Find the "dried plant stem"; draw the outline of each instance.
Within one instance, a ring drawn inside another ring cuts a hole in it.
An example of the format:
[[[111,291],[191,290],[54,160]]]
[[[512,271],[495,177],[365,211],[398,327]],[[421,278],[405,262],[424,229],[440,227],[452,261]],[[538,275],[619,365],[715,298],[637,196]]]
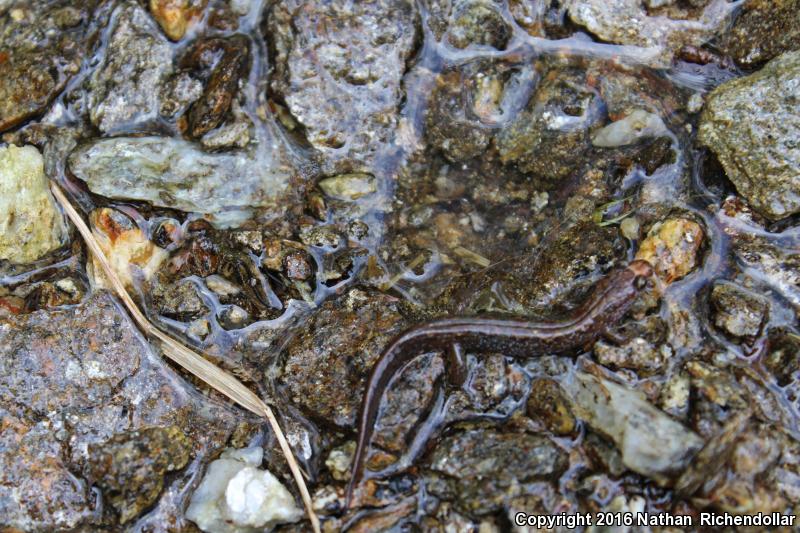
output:
[[[130,296],[121,281],[111,267],[104,253],[88,227],[57,184],[51,181],[51,191],[83,238],[86,244],[101,266],[107,278],[137,324],[147,335],[157,338],[162,344],[164,353],[177,364],[241,406],[259,416],[266,417],[272,428],[293,475],[315,533],[320,532],[319,520],[313,509],[311,498],[301,471],[276,417],[269,406],[237,379],[157,328],[147,319]]]

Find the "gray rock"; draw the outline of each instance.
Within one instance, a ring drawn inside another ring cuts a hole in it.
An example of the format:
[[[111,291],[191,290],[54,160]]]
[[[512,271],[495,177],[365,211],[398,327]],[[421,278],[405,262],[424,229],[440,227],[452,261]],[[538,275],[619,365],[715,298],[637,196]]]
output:
[[[91,453],[117,434],[151,426],[177,426],[191,441],[191,454],[199,461],[223,446],[237,421],[232,412],[188,387],[176,373],[154,355],[135,327],[106,292],[99,291],[79,305],[0,319],[0,415],[4,429],[0,434],[0,514],[3,525],[25,531],[50,531],[82,527],[93,530],[115,518],[103,515],[89,481],[79,476],[97,456]],[[192,480],[192,471],[164,480],[168,488],[154,505],[151,516],[162,523],[172,522],[184,514],[180,495]],[[137,476],[135,469],[122,468],[112,475],[112,469],[102,474],[104,487],[125,485],[124,475]],[[129,436],[127,440],[144,445],[143,439]],[[132,493],[146,488],[130,486]]]
[[[442,440],[434,452],[431,463],[431,470],[446,475],[445,484],[457,497],[457,506],[467,512],[477,514],[485,514],[498,509],[510,499],[528,493],[527,485],[549,479],[556,479],[567,466],[567,454],[546,437],[521,433],[501,433],[495,430],[474,429],[456,433]],[[431,491],[442,492],[434,484]]]
[[[787,53],[771,61],[761,70],[753,75],[728,82],[720,86],[708,96],[705,109],[701,117],[698,140],[713,150],[740,194],[759,212],[770,219],[777,220],[800,212],[800,117],[797,112],[800,90],[800,51]]]
[[[733,283],[725,282],[717,282],[714,287],[711,294],[711,302],[714,308],[714,324],[719,328],[736,337],[753,337],[758,335],[765,320],[769,309],[769,303],[765,298]]]
[[[573,400],[573,412],[594,430],[613,441],[621,452],[623,463],[632,470],[662,483],[668,482],[671,476],[680,472],[691,458],[703,445],[702,438],[653,406],[638,393],[624,386],[587,373],[577,373],[573,379],[564,381],[562,385]]]
[[[144,9],[136,2],[126,1],[114,13],[112,26],[109,30],[111,36],[103,57],[102,63],[93,73],[88,82],[88,95],[89,115],[92,123],[105,133],[117,131],[127,126],[155,119],[158,115],[161,106],[160,97],[162,86],[172,71],[172,50],[168,41],[161,33],[157,25]]]
[[[292,114],[305,127],[308,140],[333,166],[324,170],[329,173],[354,171],[371,172],[370,162],[380,146],[391,139],[398,120],[398,111],[401,95],[401,80],[415,41],[415,12],[413,2],[406,0],[380,0],[373,2],[339,3],[307,3],[294,1],[276,3],[269,19],[269,36],[276,51],[273,89],[284,98]]]
[[[107,197],[148,201],[158,206],[213,215],[218,224],[234,224],[260,208],[276,214],[282,212],[286,205],[281,202],[288,196],[288,183],[293,171],[292,167],[281,159],[278,151],[233,152],[216,154],[203,152],[193,143],[179,139],[162,137],[119,137],[99,140],[79,148],[69,156],[70,169],[79,178],[85,181],[93,192]]]

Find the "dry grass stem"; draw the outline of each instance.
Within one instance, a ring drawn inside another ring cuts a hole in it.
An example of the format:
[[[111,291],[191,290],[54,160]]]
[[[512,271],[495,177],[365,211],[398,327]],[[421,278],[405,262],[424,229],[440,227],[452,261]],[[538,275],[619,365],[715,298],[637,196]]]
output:
[[[197,353],[155,327],[144,315],[130,296],[121,281],[111,267],[99,244],[82,218],[57,184],[51,181],[51,191],[70,219],[77,228],[86,244],[101,266],[108,280],[138,326],[149,336],[157,338],[162,344],[164,354],[180,366],[200,379],[244,408],[259,416],[266,417],[274,432],[296,482],[314,531],[318,533],[320,529],[319,521],[313,509],[311,498],[301,471],[296,461],[283,432],[271,408],[254,393],[232,375],[219,368]]]

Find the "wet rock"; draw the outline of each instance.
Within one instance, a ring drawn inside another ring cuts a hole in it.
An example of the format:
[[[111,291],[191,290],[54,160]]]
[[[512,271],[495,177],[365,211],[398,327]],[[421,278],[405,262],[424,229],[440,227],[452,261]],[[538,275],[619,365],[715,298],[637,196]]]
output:
[[[331,172],[371,171],[370,162],[382,144],[391,139],[398,120],[401,80],[415,41],[415,12],[413,3],[406,0],[381,0],[376,2],[361,2],[352,4],[287,2],[275,4],[270,16],[268,33],[274,53],[275,73],[271,87],[286,103],[291,113],[304,126],[307,139],[331,163],[323,170]],[[323,33],[318,29],[323,26],[327,29]]]
[[[662,370],[672,355],[672,349],[666,344],[656,346],[641,337],[636,337],[619,346],[614,346],[602,341],[596,342],[593,348],[595,356],[598,362],[607,367],[632,369],[648,373],[654,373]]]
[[[232,102],[239,86],[240,78],[245,75],[250,60],[249,56],[250,44],[249,39],[242,34],[224,38],[212,38],[201,41],[191,48],[181,62],[181,67],[197,70],[210,70],[203,94],[191,107],[188,114],[190,136],[196,138],[202,137],[221,124],[230,110]]]
[[[449,29],[448,42],[457,48],[462,49],[472,45],[484,45],[503,50],[510,39],[512,30],[505,21],[497,5],[493,2],[486,0],[467,0],[455,3],[452,23]]]
[[[43,112],[72,76],[78,72],[83,56],[84,25],[95,3],[63,0],[50,2],[11,1],[0,4],[3,9],[0,13],[0,132],[16,126],[31,117]]]
[[[134,276],[146,282],[150,279],[168,256],[165,250],[155,245],[129,217],[119,211],[109,208],[101,208],[92,212],[89,218],[92,232],[114,271],[129,291],[134,287]],[[96,258],[92,256],[89,272],[97,288],[111,288],[111,284]]]
[[[286,349],[287,358],[283,371],[282,379],[293,402],[302,407],[312,416],[341,427],[353,426],[358,409],[360,394],[368,371],[377,359],[385,346],[405,325],[398,311],[396,300],[386,295],[353,289],[338,299],[325,302],[309,320],[306,327],[289,344]]]
[[[240,223],[243,218],[248,218],[254,209],[267,208],[276,213],[286,208],[281,202],[288,194],[288,181],[294,170],[278,154],[262,150],[253,155],[244,152],[213,154],[202,152],[192,143],[178,139],[159,137],[119,137],[99,140],[80,148],[69,156],[70,171],[85,182],[93,192],[107,197],[148,201],[158,206],[213,215],[216,223],[223,225]]]
[[[800,311],[800,259],[800,255],[791,249],[786,249],[762,239],[752,238],[739,234],[734,240],[734,254],[736,258],[744,266],[756,272],[770,287],[774,289],[790,302],[796,311]]]
[[[129,521],[156,501],[164,486],[164,477],[166,473],[182,469],[188,463],[191,446],[185,434],[176,426],[154,427],[116,435],[104,443],[90,446],[87,477],[95,484],[103,489],[105,497],[120,515],[119,522],[123,524]]]
[[[42,156],[37,149],[31,146],[18,147],[10,145],[0,149],[0,260],[7,260],[13,263],[29,263],[61,246],[67,234],[66,224],[49,191],[47,178],[44,173]]]
[[[496,135],[495,143],[503,163],[514,163],[524,172],[534,173],[540,179],[542,184],[552,188],[588,161],[588,152],[591,147],[590,131],[602,121],[602,102],[596,92],[588,85],[582,72],[568,69],[555,69],[544,75],[543,80],[523,111],[519,113],[514,121]],[[545,152],[549,157],[540,157]]]
[[[624,118],[616,121],[596,132],[592,137],[592,145],[600,147],[609,148],[629,145],[637,142],[642,139],[664,135],[668,130],[659,116],[637,108]]]
[[[174,372],[152,353],[135,327],[106,292],[99,291],[79,305],[0,319],[0,428],[14,427],[14,431],[0,430],[0,439],[6,439],[0,447],[0,503],[4,525],[27,531],[51,531],[63,528],[83,527],[90,530],[101,529],[101,521],[113,529],[117,520],[110,511],[104,515],[88,483],[76,473],[86,472],[91,461],[89,449],[110,439],[117,434],[154,426],[177,426],[191,440],[192,456],[200,460],[211,451],[222,446],[235,425],[235,416],[219,403],[192,390]],[[167,524],[183,516],[182,502],[175,498],[191,483],[192,475],[176,472],[164,479],[169,487],[154,505],[150,515]]]
[[[704,445],[701,438],[653,406],[638,393],[622,385],[585,373],[578,373],[573,380],[567,380],[562,384],[573,402],[573,408],[577,417],[584,420],[593,430],[612,440],[621,452],[623,462],[629,469],[653,479],[660,483],[667,483],[672,475],[679,473],[689,460]]]
[[[255,530],[271,530],[276,524],[295,522],[301,519],[304,513],[296,504],[291,494],[271,472],[260,469],[263,451],[260,447],[241,449],[226,449],[217,460],[211,463],[202,481],[193,494],[186,512],[186,518],[197,524],[200,529],[209,533],[248,533]]]
[[[188,30],[199,21],[207,4],[207,0],[150,0],[149,7],[154,19],[158,22],[164,32],[171,40],[176,41],[181,40]]]
[[[46,422],[34,423],[5,410],[0,402],[0,494],[0,509],[3,525],[11,530],[24,531],[45,531],[63,528],[70,529],[87,520],[94,514],[93,498],[89,494],[88,487],[74,476],[64,458],[66,454],[66,445],[55,438],[52,427]],[[13,398],[2,394],[3,399]]]
[[[459,432],[442,439],[434,451],[430,469],[444,475],[444,487],[432,486],[431,490],[446,498],[446,489],[458,496],[455,505],[466,512],[481,515],[497,510],[512,498],[528,493],[529,487],[537,481],[556,478],[567,466],[567,454],[544,436],[521,433],[503,433],[489,429],[474,429]]]
[[[800,85],[800,51],[787,53],[771,61],[757,73],[725,83],[713,91],[707,98],[699,127],[698,140],[713,150],[737,190],[759,212],[774,221],[800,212],[800,148],[796,142],[800,121],[796,113],[798,89]]]
[[[654,267],[656,275],[665,283],[669,284],[687,275],[695,269],[700,259],[698,256],[704,239],[704,233],[701,226],[693,220],[682,218],[672,218],[663,222],[655,224],[650,230],[647,237],[643,240],[635,258],[648,261]]]
[[[102,63],[92,74],[88,81],[88,101],[90,121],[104,133],[111,133],[132,125],[156,119],[160,108],[159,96],[161,87],[172,71],[172,53],[170,45],[146,11],[135,2],[128,0],[115,9],[113,27],[109,30],[111,37],[102,59]]]
[[[652,58],[667,65],[672,52],[687,44],[701,45],[723,29],[733,8],[726,0],[713,0],[704,9],[675,14],[675,18],[663,16],[650,16],[642,2],[638,0],[567,0],[566,4],[568,15],[573,22],[584,27],[603,41],[653,48],[658,55]]]
[[[714,324],[719,328],[736,337],[755,337],[760,333],[769,309],[769,304],[766,298],[735,284],[726,282],[717,282],[711,293],[710,300],[714,310]]]
[[[741,13],[736,19],[731,29],[721,40],[721,47],[743,68],[752,68],[772,59],[784,52],[800,49],[800,3],[796,0],[748,0],[744,5]]]
[[[367,195],[375,193],[377,189],[375,177],[369,174],[359,173],[352,173],[350,174],[344,174],[321,180],[318,185],[327,196],[332,198],[352,201]]]
[[[529,416],[543,421],[548,429],[557,435],[567,435],[573,432],[576,426],[576,420],[572,413],[569,401],[565,398],[563,389],[554,380],[547,378],[541,378],[531,382],[531,392],[527,404],[527,412]]]
[[[325,461],[325,465],[331,473],[333,478],[339,481],[345,481],[349,479],[350,475],[350,468],[355,449],[355,442],[351,441],[344,445],[332,450]]]
[[[152,284],[150,292],[154,307],[158,314],[176,320],[187,322],[194,320],[206,315],[209,311],[193,282],[187,281],[172,283],[165,283],[159,280]]]

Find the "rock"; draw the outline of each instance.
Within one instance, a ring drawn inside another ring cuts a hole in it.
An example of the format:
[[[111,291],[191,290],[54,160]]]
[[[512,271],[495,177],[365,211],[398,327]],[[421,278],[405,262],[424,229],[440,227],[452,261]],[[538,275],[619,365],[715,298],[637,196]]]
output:
[[[93,192],[107,197],[148,201],[158,206],[212,215],[216,223],[222,225],[236,224],[249,217],[254,209],[265,208],[274,214],[288,207],[280,202],[286,199],[288,183],[294,169],[279,160],[278,153],[261,150],[254,154],[243,152],[212,154],[201,151],[192,143],[178,139],[162,137],[118,137],[98,140],[82,147],[71,154],[69,160],[70,169],[79,178],[85,181]]]
[[[203,94],[191,107],[188,114],[189,136],[196,138],[202,137],[221,124],[230,110],[234,97],[238,91],[240,78],[245,76],[250,62],[250,40],[244,35],[238,34],[224,38],[211,38],[200,41],[190,49],[181,61],[181,67],[196,70],[210,70]]]
[[[105,497],[120,515],[120,524],[126,523],[155,502],[163,489],[165,474],[185,467],[189,459],[191,446],[185,434],[176,426],[156,427],[118,434],[102,444],[90,445],[87,477],[104,490]]]
[[[657,347],[641,337],[636,337],[622,345],[618,346],[611,345],[603,341],[598,341],[593,348],[595,357],[600,364],[613,368],[624,368],[636,370],[648,373],[656,373],[663,369],[665,365],[672,355],[672,349],[664,343]]]
[[[706,8],[695,13],[683,13],[675,18],[663,16],[650,16],[640,0],[567,0],[565,3],[569,17],[574,23],[584,27],[603,41],[643,47],[652,47],[658,54],[659,63],[667,65],[673,53],[685,45],[700,45],[709,40],[724,28],[734,7],[726,0],[712,0]]]
[[[531,392],[527,402],[527,412],[529,416],[543,421],[546,427],[556,435],[567,435],[573,432],[576,426],[576,421],[571,411],[569,401],[565,398],[563,389],[554,380],[547,378],[539,378],[531,383]]]
[[[87,83],[89,114],[91,122],[104,133],[112,133],[130,126],[157,119],[161,105],[159,97],[161,88],[172,71],[172,49],[167,39],[163,37],[157,26],[145,10],[132,0],[122,3],[114,12],[113,27],[109,29],[110,39],[102,57],[102,63],[93,72]]]
[[[583,73],[575,69],[554,69],[544,75],[543,80],[523,111],[519,113],[513,122],[497,133],[494,141],[503,163],[514,163],[521,171],[535,174],[544,186],[552,188],[588,162],[591,145],[590,132],[595,126],[599,127],[602,117],[602,102],[594,89],[589,86]],[[549,157],[541,157],[544,152]]]
[[[528,493],[528,487],[538,481],[557,478],[567,466],[567,455],[547,437],[522,433],[503,433],[489,429],[473,429],[455,433],[441,440],[434,451],[430,469],[446,476],[444,483],[457,497],[455,505],[468,513],[480,515],[498,510],[511,499]],[[442,487],[432,486],[430,491],[442,494]]]
[[[304,126],[308,141],[321,153],[327,163],[323,170],[327,173],[352,172],[370,172],[372,159],[381,146],[392,138],[397,123],[401,94],[401,80],[414,47],[416,35],[414,3],[407,0],[382,0],[349,4],[331,3],[306,3],[293,0],[275,4],[269,17],[268,35],[274,50],[275,72],[272,79],[273,90],[285,101],[294,117]]]
[[[240,449],[226,449],[217,460],[211,463],[202,481],[193,494],[185,516],[206,533],[249,533],[256,530],[271,530],[276,524],[296,522],[305,514],[296,504],[291,494],[271,472],[259,468],[262,461],[263,450],[259,447]]]
[[[155,245],[129,217],[119,211],[109,208],[101,208],[93,211],[89,218],[92,232],[114,271],[129,291],[134,287],[134,275],[141,276],[144,281],[149,280],[169,255],[165,250]],[[106,277],[102,267],[93,255],[88,272],[97,288],[111,288],[111,284]]]
[[[0,259],[22,264],[32,262],[62,245],[67,235],[66,224],[49,191],[47,178],[44,173],[43,158],[37,149],[32,146],[19,147],[10,145],[6,147],[0,147]]]
[[[738,16],[729,32],[725,34],[721,41],[721,49],[725,51],[743,68],[752,68],[772,59],[784,52],[800,49],[800,0],[747,0],[742,9],[742,13]]]
[[[14,127],[33,116],[42,113],[79,69],[84,56],[85,23],[94,7],[94,1],[87,2],[72,0],[42,1],[18,1],[0,3],[0,132]]]
[[[613,441],[622,454],[623,463],[630,469],[663,484],[667,483],[674,474],[681,472],[691,458],[704,445],[701,438],[650,404],[636,392],[609,380],[581,372],[576,374],[574,379],[564,381],[562,385],[573,402],[573,411],[577,417],[584,420],[592,429]]]
[[[724,83],[708,95],[699,126],[698,140],[714,152],[739,193],[761,214],[773,220],[778,220],[800,212],[800,147],[797,142],[800,120],[796,112],[800,90],[800,51],[786,53],[771,61],[755,74]]]
[[[714,310],[714,324],[719,328],[736,337],[755,337],[760,333],[769,309],[769,304],[766,298],[733,283],[725,282],[716,282],[711,293],[710,300]]]
[[[152,353],[136,328],[106,291],[99,291],[78,305],[0,319],[0,452],[0,510],[3,525],[25,531],[50,531],[82,527],[89,530],[101,529],[100,520],[112,527],[117,521],[113,514],[102,515],[102,502],[80,475],[91,467],[90,449],[99,450],[102,444],[118,434],[155,426],[177,426],[191,443],[191,454],[198,461],[223,446],[236,423],[233,411],[188,387],[175,372]],[[183,516],[182,502],[174,496],[183,492],[192,480],[192,474],[175,473],[165,479],[166,489],[147,515],[158,523],[169,523]]]
[[[303,330],[288,344],[282,379],[293,403],[300,406],[310,415],[341,427],[349,427],[354,424],[365,379],[367,373],[391,338],[400,332],[405,324],[397,308],[397,300],[386,295],[354,289],[338,299],[327,301],[311,316]]]
[[[193,27],[202,17],[206,5],[208,0],[150,0],[149,7],[154,19],[158,22],[164,32],[171,40],[176,41],[181,40],[189,28]]]
[[[352,173],[350,174],[344,174],[321,180],[318,185],[327,196],[337,199],[352,201],[367,195],[375,193],[377,189],[375,177],[369,174],[359,173]]]
[[[608,125],[596,132],[591,139],[594,146],[607,148],[623,146],[633,144],[644,138],[657,137],[665,134],[668,130],[659,116],[637,108],[627,116]]]
[[[452,19],[449,29],[448,42],[456,48],[463,49],[471,45],[481,45],[490,46],[497,49],[504,49],[511,37],[512,31],[504,19],[503,15],[495,2],[487,0],[463,0],[454,4]]]
[[[635,258],[648,261],[654,268],[656,275],[665,283],[669,284],[685,276],[694,270],[700,260],[698,256],[704,237],[704,232],[700,225],[692,220],[683,218],[672,218],[656,224],[652,227],[641,244]]]

